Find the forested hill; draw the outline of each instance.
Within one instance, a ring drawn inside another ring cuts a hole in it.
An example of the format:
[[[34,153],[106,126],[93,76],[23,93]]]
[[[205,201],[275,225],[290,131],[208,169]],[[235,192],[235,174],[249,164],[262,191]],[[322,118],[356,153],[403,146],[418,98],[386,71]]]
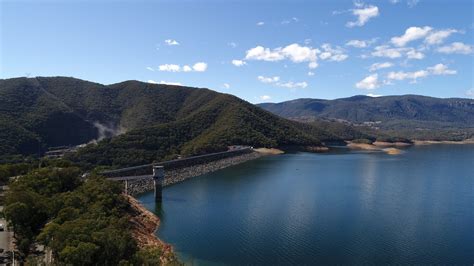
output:
[[[347,121],[356,124],[360,124],[366,122],[378,122],[377,127],[388,130],[421,129],[433,129],[437,130],[448,129],[453,129],[474,128],[474,99],[451,98],[445,99],[413,95],[404,95],[402,96],[392,96],[378,97],[358,96],[333,100],[309,99],[300,99],[279,103],[270,103],[260,104],[259,106],[273,113],[283,117],[306,121],[314,119],[338,119]]]
[[[316,145],[325,140],[338,140],[349,136],[341,136],[338,131],[332,132],[312,125],[308,125],[284,119],[231,95],[219,93],[209,90],[178,86],[152,84],[135,81],[127,81],[111,85],[104,85],[67,77],[37,77],[0,80],[0,155],[37,153],[53,146],[82,144],[104,137],[119,136],[104,139],[97,145],[91,145],[79,153],[79,159],[93,164],[97,163],[111,165],[136,164],[164,158],[173,154],[195,154],[226,149],[226,145],[241,144],[260,146],[307,145]],[[354,130],[349,137],[359,138],[366,135]]]

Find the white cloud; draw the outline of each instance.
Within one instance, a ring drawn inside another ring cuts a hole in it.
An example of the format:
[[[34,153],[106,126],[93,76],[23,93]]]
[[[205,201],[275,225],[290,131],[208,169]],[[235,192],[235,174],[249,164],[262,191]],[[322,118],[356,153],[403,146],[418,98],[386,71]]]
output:
[[[222,86],[223,88],[228,89],[230,88],[230,84],[226,83],[225,82]]]
[[[330,59],[330,61],[336,61],[338,62],[343,61],[348,58],[348,55],[344,54],[335,54],[337,55],[333,55]]]
[[[310,69],[314,69],[318,67],[318,63],[316,62],[310,62],[308,65],[308,66]]]
[[[348,55],[344,53],[344,50],[340,47],[332,48],[330,44],[324,43],[326,44],[321,45],[321,47],[324,52],[321,53],[319,57],[323,60],[336,61],[338,62],[343,61],[348,58]]]
[[[332,15],[338,15],[346,13],[350,11],[351,10],[336,10],[332,12]]]
[[[416,49],[411,49],[409,50],[408,50],[406,54],[407,58],[412,59],[422,59],[426,56],[424,54],[420,52],[415,50]]]
[[[179,72],[180,70],[180,66],[175,64],[163,64],[165,65],[160,65],[158,69],[160,70],[158,71],[175,72]]]
[[[207,67],[207,64],[203,62],[197,62],[199,63],[195,63],[192,67],[188,65],[184,65],[181,69],[181,65],[171,64],[164,64],[159,66],[158,69],[159,71],[170,72],[191,72],[193,71],[198,72],[202,72],[206,71]]]
[[[361,0],[354,0],[353,2],[354,6],[358,8],[362,8],[364,6],[364,2]]]
[[[421,0],[407,0],[407,4],[409,8],[412,8],[416,6],[420,1]]]
[[[366,77],[362,80],[358,82],[355,84],[356,88],[363,89],[372,90],[378,88],[380,85],[378,81],[378,74],[373,74]]]
[[[318,50],[305,46],[301,46],[298,44],[294,43],[287,46],[282,49],[281,51],[284,56],[288,58],[292,61],[296,63],[305,62],[315,62],[317,58],[317,54]]]
[[[401,1],[399,0],[389,0],[390,3],[395,4],[399,3]]]
[[[289,88],[290,89],[301,88],[305,88],[308,86],[307,82],[295,82],[291,81],[287,82],[280,82],[280,78],[279,76],[269,77],[262,76],[258,76],[257,78],[260,82],[268,84],[274,84],[279,87]]]
[[[401,47],[405,46],[408,43],[420,39],[424,38],[424,42],[429,45],[441,44],[447,38],[454,33],[463,33],[455,29],[451,29],[435,30],[432,27],[426,26],[422,27],[410,27],[406,29],[404,35],[398,36],[391,38],[391,42],[396,46]]]
[[[237,43],[233,42],[229,42],[228,45],[233,48],[236,48],[238,46]]]
[[[161,84],[170,85],[181,86],[182,84],[178,82],[171,82],[163,81],[163,80],[158,82],[153,80],[149,80],[146,82],[153,84]]]
[[[306,74],[309,76],[313,76],[316,74],[314,72],[310,71]]]
[[[380,57],[397,58],[402,57],[402,55],[403,49],[397,48],[391,48],[390,46],[386,45],[382,45],[375,47],[374,51],[371,53],[373,56]]]
[[[405,56],[409,59],[422,59],[424,58],[424,54],[422,52],[418,51],[413,48],[402,47],[396,48],[391,47],[388,45],[381,45],[375,47],[374,51],[372,51],[371,55],[377,57],[384,57],[393,59],[395,58],[399,58],[403,56]]]
[[[262,26],[266,23],[262,21],[258,22],[255,24],[258,26]]]
[[[321,45],[322,53],[319,49],[308,46],[302,46],[296,43],[294,43],[283,47],[279,47],[272,49],[261,46],[257,46],[246,51],[245,60],[257,60],[274,62],[278,61],[287,60],[291,61],[295,63],[308,62],[308,68],[313,69],[318,68],[318,53],[320,59],[324,60],[340,62],[346,60],[348,57],[344,49],[338,46],[334,47],[326,43]],[[246,62],[240,60],[233,60],[232,63],[237,66],[239,66]]]
[[[431,74],[436,75],[452,75],[457,74],[457,71],[455,70],[451,70],[445,65],[440,63],[433,66],[426,68],[429,70]]]
[[[156,71],[151,67],[146,67],[147,70],[152,71]]]
[[[388,68],[393,66],[393,64],[389,62],[384,62],[380,63],[375,63],[370,66],[369,71],[371,72],[381,69]]]
[[[195,63],[192,68],[193,68],[194,71],[199,72],[203,72],[207,70],[207,63],[201,62],[197,62],[199,63]]]
[[[413,83],[414,81],[415,83],[418,78],[423,78],[428,76],[429,74],[429,72],[425,70],[418,70],[420,71],[410,72],[405,72],[401,71],[397,72],[390,72],[387,76],[388,79],[393,80],[400,80],[411,79]]]
[[[468,90],[467,89],[466,94],[467,96],[473,98],[474,100],[474,88],[472,88]]]
[[[166,45],[172,46],[179,45],[181,44],[175,40],[171,39],[168,39],[164,41]]]
[[[366,96],[373,97],[381,97],[384,95],[381,95],[369,93],[370,94],[366,94]]]
[[[349,41],[344,45],[348,46],[352,46],[358,48],[364,48],[368,46],[368,43],[366,41],[360,40],[351,40]]]
[[[263,83],[275,83],[279,81],[280,79],[280,77],[279,76],[269,77],[262,76],[258,76],[257,79]]]
[[[371,5],[364,8],[363,9],[361,5],[356,5],[356,7],[360,7],[352,10],[352,14],[357,17],[357,20],[346,23],[346,26],[349,27],[362,26],[366,24],[371,18],[376,17],[379,15],[379,10],[377,6],[373,6]]]
[[[404,46],[409,42],[422,38],[423,38],[428,35],[428,33],[433,29],[430,27],[426,26],[422,28],[418,27],[409,27],[402,36],[396,37],[391,38],[391,42],[395,45],[401,47],[399,46]]]
[[[388,73],[387,78],[390,80],[403,80],[407,79],[411,80],[412,83],[416,83],[417,79],[427,77],[431,75],[453,75],[457,73],[457,72],[458,71],[449,69],[446,65],[442,64],[437,64],[433,66],[425,69],[427,70],[420,70],[412,72],[405,72],[401,71],[397,72],[392,72]]]
[[[436,50],[441,53],[451,54],[455,53],[460,54],[471,54],[473,51],[473,47],[472,45],[468,45],[460,42],[454,42],[446,46],[440,47]]]
[[[277,48],[273,50],[271,50],[262,46],[258,46],[247,50],[245,59],[249,60],[253,60],[274,61],[279,61],[284,59],[285,58],[283,54],[281,52],[281,48]]]
[[[246,51],[246,55],[244,59],[251,60],[272,61],[271,62],[284,60],[285,59],[289,60],[295,63],[308,62],[314,63],[309,67],[316,67],[315,63],[317,62],[317,53],[319,53],[319,50],[308,46],[301,46],[295,43],[285,46],[287,47],[280,47],[273,49],[266,48],[262,46],[257,46]]]
[[[280,23],[284,25],[289,24],[293,22],[298,22],[299,20],[298,18],[294,17],[293,18],[285,20],[284,20]]]
[[[178,86],[182,86],[182,84],[178,82],[173,82],[163,81],[163,80],[158,83],[160,84],[171,85]]]
[[[242,60],[232,60],[231,63],[235,66],[239,67],[247,64],[246,63],[246,62]]]
[[[262,95],[261,97],[260,95],[260,100],[267,101],[271,99],[271,96],[267,95]]]
[[[430,45],[439,44],[440,44],[453,33],[457,33],[458,31],[454,29],[447,29],[443,30],[440,30],[432,32],[425,38],[425,42]]]
[[[307,82],[294,82],[290,81],[290,82],[281,83],[277,83],[277,86],[281,87],[290,88],[288,89],[302,88],[306,88],[308,86]]]
[[[324,52],[320,54],[320,58],[323,60],[325,60],[331,57],[331,53],[327,52]]]

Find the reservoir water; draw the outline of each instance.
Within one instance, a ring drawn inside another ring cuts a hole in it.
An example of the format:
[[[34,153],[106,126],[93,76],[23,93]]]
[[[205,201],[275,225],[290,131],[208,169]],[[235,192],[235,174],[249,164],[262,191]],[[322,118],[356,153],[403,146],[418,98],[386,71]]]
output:
[[[183,262],[196,265],[243,264],[449,264],[473,265],[474,261],[474,145],[430,145],[407,148],[401,155],[390,155],[380,152],[342,152],[322,154],[298,153],[265,157],[199,177],[165,188],[163,206],[155,206],[152,192],[141,195],[139,199],[149,209],[157,213],[163,219],[157,233],[160,238],[173,245]]]

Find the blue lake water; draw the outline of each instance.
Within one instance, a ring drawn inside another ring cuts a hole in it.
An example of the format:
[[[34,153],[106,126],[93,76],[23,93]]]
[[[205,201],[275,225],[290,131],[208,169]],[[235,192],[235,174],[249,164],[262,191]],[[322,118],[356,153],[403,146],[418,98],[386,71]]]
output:
[[[173,245],[183,262],[199,265],[224,264],[441,264],[457,264],[474,265],[474,145],[431,145],[407,148],[404,153],[396,156],[378,152],[348,152],[321,154],[299,153],[265,157],[186,181],[164,189],[164,201],[161,207],[154,205],[152,192],[144,194],[139,197],[146,207],[158,214],[163,219],[157,236]]]

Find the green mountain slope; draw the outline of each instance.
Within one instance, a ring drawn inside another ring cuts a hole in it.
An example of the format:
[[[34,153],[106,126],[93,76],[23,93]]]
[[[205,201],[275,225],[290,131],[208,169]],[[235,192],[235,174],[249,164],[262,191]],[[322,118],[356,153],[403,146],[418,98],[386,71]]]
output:
[[[107,86],[77,79],[62,77],[30,78],[23,78],[0,80],[0,135],[4,144],[0,146],[0,154],[35,153],[51,146],[80,144],[107,137],[96,145],[89,145],[74,156],[75,160],[91,164],[114,165],[118,166],[138,164],[168,158],[174,154],[189,155],[224,150],[229,145],[235,144],[271,147],[293,145],[319,145],[321,141],[340,140],[362,134],[355,130],[350,133],[338,131],[331,132],[323,128],[284,119],[231,95],[218,93],[210,90],[176,86],[152,84],[135,81],[128,81]]]
[[[176,155],[193,155],[225,150],[230,145],[235,144],[274,147],[284,145],[319,145],[319,139],[295,127],[296,123],[276,117],[249,104],[245,104],[233,96],[219,95],[212,100],[191,113],[185,118],[175,121],[154,126],[137,129],[111,139],[104,140],[96,145],[91,145],[75,154],[73,160],[89,164],[123,166],[142,164],[158,160],[169,159]]]

